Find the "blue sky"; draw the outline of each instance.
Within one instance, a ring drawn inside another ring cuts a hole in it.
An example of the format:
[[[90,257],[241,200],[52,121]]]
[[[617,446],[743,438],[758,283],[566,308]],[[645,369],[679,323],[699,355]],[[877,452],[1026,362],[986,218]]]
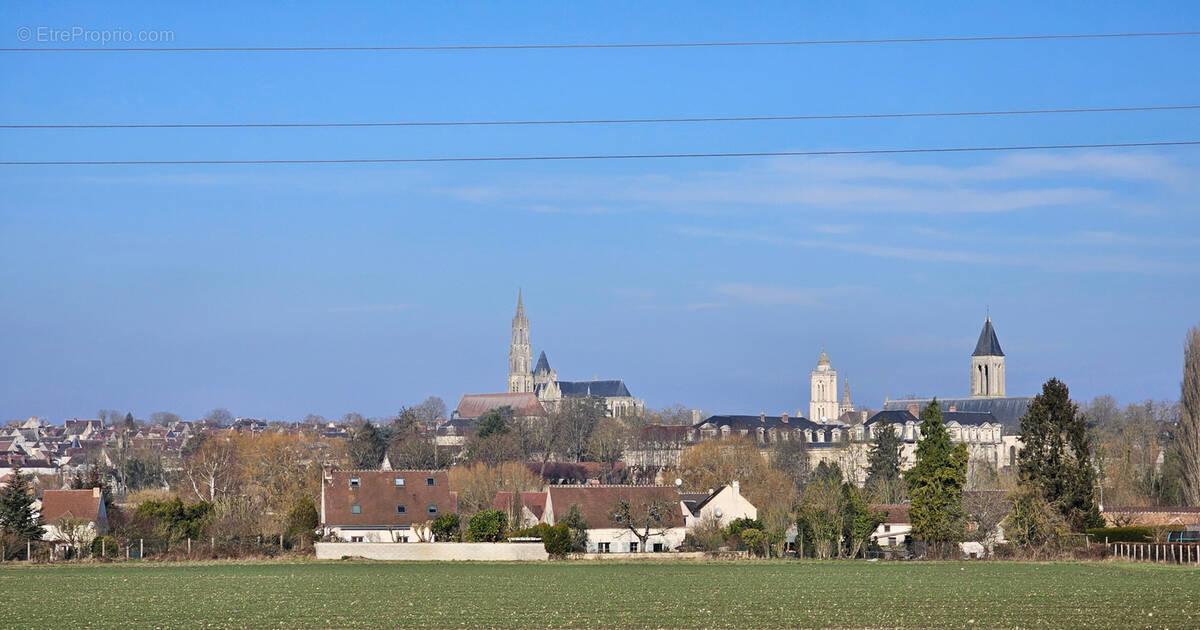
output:
[[[461,394],[504,388],[509,324],[519,286],[525,293],[535,353],[544,349],[563,379],[621,378],[652,407],[680,403],[710,412],[773,413],[808,408],[808,376],[823,345],[859,403],[878,408],[885,396],[967,394],[969,354],[989,307],[1008,360],[1008,393],[1033,395],[1051,375],[1064,379],[1078,399],[1109,393],[1123,400],[1178,398],[1184,332],[1200,320],[1200,150],[1181,148],[938,155],[393,165],[0,167],[0,419],[92,417],[98,408],[197,415],[218,405],[243,416],[289,419],[309,413],[382,416],[436,394],[452,406]],[[5,123],[281,122],[785,115],[1200,104],[1200,37],[793,47],[453,52],[239,53],[0,53],[0,119]],[[772,40],[1199,30],[1200,8],[1194,3],[996,3],[970,8],[922,3],[918,12],[890,3],[560,3],[413,3],[228,7],[88,3],[10,6],[0,18],[2,46],[16,47],[18,28],[168,29],[179,46],[395,45]],[[1,160],[321,158],[765,151],[1198,140],[1200,111],[1032,116],[658,125],[453,128],[0,131]]]

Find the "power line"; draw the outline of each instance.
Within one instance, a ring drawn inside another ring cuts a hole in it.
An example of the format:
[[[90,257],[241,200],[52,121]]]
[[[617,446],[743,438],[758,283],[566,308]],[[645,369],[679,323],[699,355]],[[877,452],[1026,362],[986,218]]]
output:
[[[147,47],[40,47],[0,48],[0,52],[308,52],[411,51],[415,52],[507,50],[605,49],[734,47],[799,46],[832,45],[925,43],[1090,39],[1173,37],[1200,35],[1200,31],[1179,31],[1173,32],[1098,33],[990,36],[894,38],[827,40],[695,42],[609,43],[574,43],[552,44],[387,46],[271,46]]]
[[[356,164],[485,162],[600,160],[703,158],[829,156],[935,153],[1023,151],[1040,150],[1152,147],[1187,146],[1200,145],[1200,140],[1149,142],[1002,146],[892,149],[786,151],[768,152],[625,154],[446,157],[406,158],[285,159],[205,160],[83,160],[61,161],[0,161],[0,166],[84,166],[107,165],[225,165]]]
[[[642,118],[467,121],[331,122],[299,123],[145,123],[117,124],[0,124],[0,129],[112,129],[223,128],[336,128],[403,127],[481,126],[556,125],[691,123],[722,122],[834,120],[904,118],[1027,115],[1075,113],[1165,111],[1200,109],[1200,105],[1082,108],[941,112],[891,113],[830,115],[729,116],[723,117]]]

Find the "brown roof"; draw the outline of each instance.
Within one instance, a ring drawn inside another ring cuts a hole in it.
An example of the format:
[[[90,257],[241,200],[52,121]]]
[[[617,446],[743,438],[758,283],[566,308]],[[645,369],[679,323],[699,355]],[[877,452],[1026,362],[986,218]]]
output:
[[[491,410],[506,406],[512,407],[516,417],[547,416],[546,411],[533,393],[496,393],[494,394],[464,394],[459,403],[456,412],[460,418],[479,418]]]
[[[60,518],[67,517],[79,518],[94,522],[98,519],[102,501],[100,494],[94,488],[85,490],[45,490],[43,498],[41,512],[42,520],[46,523],[52,523]]]
[[[869,506],[872,511],[884,511],[887,515],[884,522],[890,524],[907,524],[910,522],[909,517],[909,504],[877,504]]]
[[[578,504],[583,517],[591,528],[617,527],[612,518],[614,509],[620,499],[629,499],[636,515],[638,510],[654,501],[665,501],[670,507],[663,522],[663,527],[680,527],[684,525],[679,495],[674,488],[661,486],[596,485],[594,486],[552,486],[547,489],[548,503],[552,506],[555,518],[559,519],[566,515],[571,505]]]
[[[520,499],[522,506],[528,508],[535,518],[541,519],[544,512],[546,501],[546,492],[521,492]],[[495,497],[492,508],[494,509],[506,511],[510,510],[512,506],[513,492],[507,491],[499,491]]]
[[[323,502],[326,525],[344,527],[366,527],[409,526],[426,522],[442,514],[457,512],[457,496],[450,491],[447,472],[443,470],[406,470],[388,471],[366,470],[334,470],[324,482]],[[358,487],[351,487],[350,478],[358,478]],[[360,514],[352,513],[352,505],[360,506]],[[404,486],[396,486],[396,478],[404,479]],[[435,515],[428,512],[431,505],[438,507]],[[399,513],[398,506],[405,506],[405,513]],[[433,485],[427,485],[430,478],[434,481]]]

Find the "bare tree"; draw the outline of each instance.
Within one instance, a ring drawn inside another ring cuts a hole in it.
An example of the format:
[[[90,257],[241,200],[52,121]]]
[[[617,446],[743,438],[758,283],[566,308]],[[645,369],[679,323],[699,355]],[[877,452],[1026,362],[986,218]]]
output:
[[[214,437],[206,440],[183,461],[183,474],[188,487],[199,500],[213,502],[217,502],[237,493],[240,482],[240,466],[237,447],[224,437]]]
[[[648,502],[638,502],[622,496],[613,508],[609,519],[619,527],[628,528],[640,542],[640,548],[644,550],[648,539],[652,536],[664,536],[670,526],[671,516],[670,510],[676,506],[664,499],[653,499]]]
[[[149,417],[149,423],[162,426],[170,426],[180,421],[181,419],[179,415],[168,411],[153,412]]]
[[[588,450],[593,459],[604,464],[606,477],[605,483],[613,483],[613,474],[615,465],[622,457],[627,436],[628,430],[620,421],[612,418],[605,418],[598,423],[590,436]]]
[[[220,426],[226,426],[232,423],[233,419],[233,416],[229,410],[222,408],[215,408],[206,413],[202,419],[206,422]]]
[[[412,409],[419,423],[425,427],[433,427],[437,419],[447,417],[447,407],[444,401],[439,397],[433,396],[429,396],[421,403]]]
[[[1195,326],[1188,331],[1185,344],[1183,377],[1181,384],[1180,413],[1179,428],[1177,434],[1179,452],[1183,467],[1182,481],[1185,501],[1192,505],[1200,505],[1200,326]]]

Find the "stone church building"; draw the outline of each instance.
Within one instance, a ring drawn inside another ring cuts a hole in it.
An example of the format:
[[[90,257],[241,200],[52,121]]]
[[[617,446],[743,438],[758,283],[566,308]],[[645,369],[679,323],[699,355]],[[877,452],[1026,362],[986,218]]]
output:
[[[519,291],[516,313],[512,319],[512,325],[507,386],[508,393],[533,393],[547,410],[553,412],[558,408],[564,398],[577,397],[597,397],[603,400],[609,416],[617,418],[641,415],[644,411],[644,399],[634,398],[622,380],[560,381],[556,369],[551,367],[544,351],[540,353],[537,363],[533,363],[530,336],[530,324],[523,305],[523,294]]]

